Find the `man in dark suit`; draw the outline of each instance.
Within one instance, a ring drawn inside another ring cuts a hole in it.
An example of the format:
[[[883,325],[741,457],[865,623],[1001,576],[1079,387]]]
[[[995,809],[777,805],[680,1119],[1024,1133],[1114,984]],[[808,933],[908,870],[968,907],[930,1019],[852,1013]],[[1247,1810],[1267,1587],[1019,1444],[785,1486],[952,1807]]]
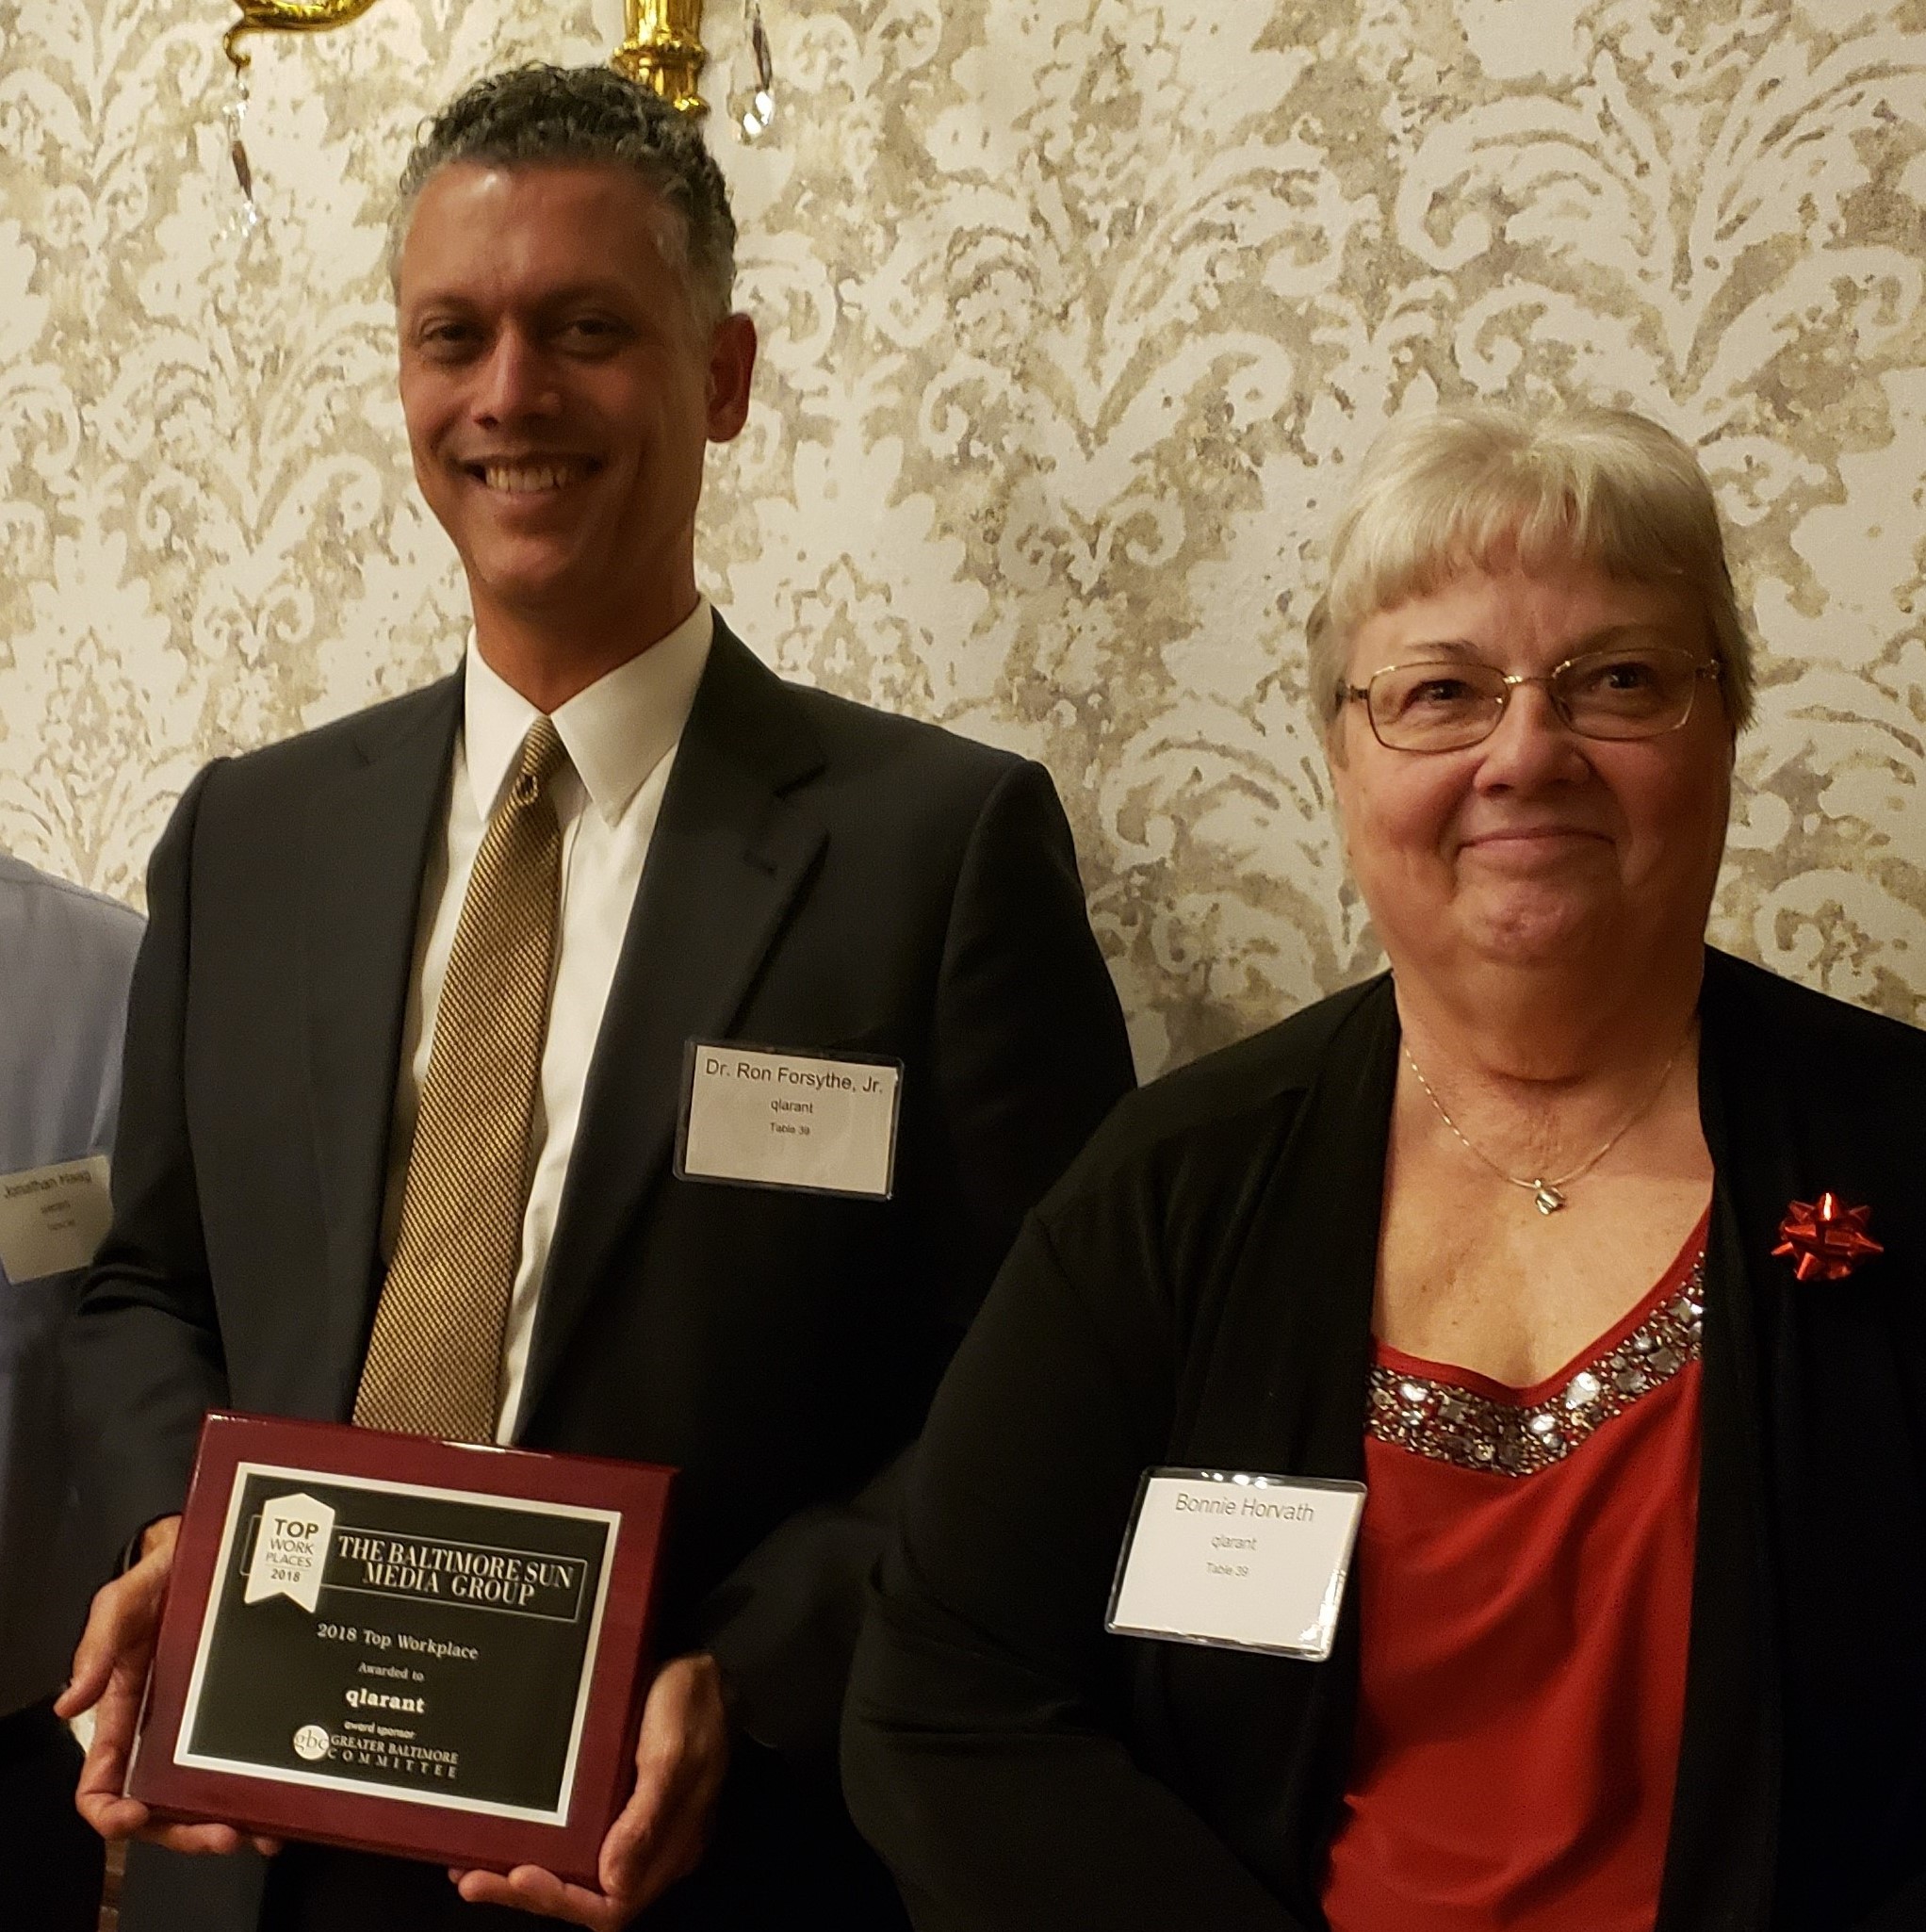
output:
[[[836,1720],[865,1576],[926,1398],[1020,1220],[1131,1077],[1118,1007],[1086,925],[1069,832],[1047,775],[1019,759],[775,679],[697,595],[693,532],[705,449],[744,422],[756,336],[727,303],[734,229],[715,166],[674,111],[603,70],[530,69],[479,84],[433,124],[404,175],[396,269],[401,392],[418,483],[464,560],[476,630],[459,677],[199,776],[156,851],[130,1023],[114,1222],[73,1330],[73,1359],[93,1495],[133,1561],[98,1596],[63,1711],[99,1711],[80,1806],[106,1835],[141,1837],[130,1861],[124,1931],[527,1924],[512,1906],[595,1926],[880,1928],[904,1923],[885,1875],[846,1826],[832,1769]],[[597,1891],[527,1867],[504,1878],[292,1845],[263,1861],[224,1824],[159,1826],[120,1792],[202,1412],[213,1404],[666,1463],[683,1471],[634,1794],[605,1843]],[[892,1188],[852,1173],[842,1193],[728,1183],[675,1147],[696,1072],[693,1040],[901,1062]]]

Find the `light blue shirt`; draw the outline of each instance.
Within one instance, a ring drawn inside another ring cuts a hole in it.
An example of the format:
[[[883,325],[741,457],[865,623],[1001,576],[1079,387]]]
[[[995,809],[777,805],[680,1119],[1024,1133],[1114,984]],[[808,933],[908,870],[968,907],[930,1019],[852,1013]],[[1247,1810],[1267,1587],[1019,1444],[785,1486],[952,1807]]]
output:
[[[109,1152],[115,1117],[128,983],[144,923],[130,908],[51,877],[0,852],[0,1176]],[[77,1272],[13,1283],[0,1265],[0,1714],[32,1704],[64,1682],[93,1577],[75,1531],[59,1380],[59,1334],[79,1289]]]

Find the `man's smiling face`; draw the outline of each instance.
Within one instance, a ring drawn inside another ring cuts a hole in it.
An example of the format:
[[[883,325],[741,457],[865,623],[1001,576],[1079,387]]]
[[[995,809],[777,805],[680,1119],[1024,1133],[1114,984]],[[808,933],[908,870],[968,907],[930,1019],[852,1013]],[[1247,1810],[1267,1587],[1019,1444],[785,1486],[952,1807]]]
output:
[[[739,316],[712,327],[693,299],[678,216],[629,169],[607,165],[495,166],[463,161],[441,170],[422,189],[400,252],[397,286],[400,393],[418,485],[461,554],[480,625],[497,616],[525,625],[635,626],[648,640],[672,629],[694,606],[694,529],[706,442],[733,436],[743,419],[754,334]]]

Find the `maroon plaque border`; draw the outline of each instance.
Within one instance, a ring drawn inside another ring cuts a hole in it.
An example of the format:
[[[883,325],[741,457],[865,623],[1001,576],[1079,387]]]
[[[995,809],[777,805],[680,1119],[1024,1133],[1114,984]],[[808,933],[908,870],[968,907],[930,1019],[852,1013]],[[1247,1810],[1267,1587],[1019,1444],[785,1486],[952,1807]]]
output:
[[[572,1882],[596,1888],[601,1842],[633,1787],[633,1755],[644,1696],[656,1579],[674,1471],[658,1465],[438,1441],[341,1425],[212,1411],[205,1419],[182,1525],[127,1793],[164,1819],[221,1821],[249,1831],[498,1872],[535,1863]],[[174,1754],[237,1467],[244,1463],[272,1465],[318,1477],[361,1477],[472,1493],[479,1498],[565,1503],[620,1513],[566,1824],[558,1826],[404,1800],[176,1764]]]

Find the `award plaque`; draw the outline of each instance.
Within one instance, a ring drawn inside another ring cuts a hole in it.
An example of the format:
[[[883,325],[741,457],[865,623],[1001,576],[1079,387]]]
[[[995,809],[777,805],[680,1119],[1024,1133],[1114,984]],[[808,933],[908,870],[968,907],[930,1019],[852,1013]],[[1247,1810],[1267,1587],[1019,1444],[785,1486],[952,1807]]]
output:
[[[602,1838],[631,1790],[653,1590],[672,1471],[650,1465],[450,1443],[349,1427],[214,1413],[204,1428],[126,1791],[163,1817],[223,1821],[248,1831],[501,1871],[528,1862],[593,1887]]]

